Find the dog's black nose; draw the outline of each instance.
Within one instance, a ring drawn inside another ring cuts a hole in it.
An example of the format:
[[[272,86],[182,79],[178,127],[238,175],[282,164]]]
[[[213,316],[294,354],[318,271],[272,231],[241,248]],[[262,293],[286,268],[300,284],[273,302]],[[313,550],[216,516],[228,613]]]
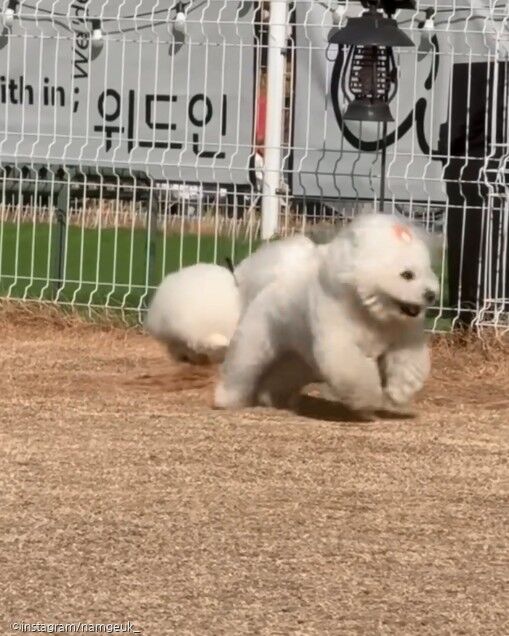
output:
[[[430,290],[426,290],[424,294],[424,299],[426,303],[426,304],[431,305],[435,302],[436,298],[436,295],[434,291]]]

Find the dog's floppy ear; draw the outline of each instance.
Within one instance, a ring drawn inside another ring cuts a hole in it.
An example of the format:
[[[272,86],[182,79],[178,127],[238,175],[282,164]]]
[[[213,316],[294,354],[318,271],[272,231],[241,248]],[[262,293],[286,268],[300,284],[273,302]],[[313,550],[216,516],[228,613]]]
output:
[[[411,226],[411,231],[415,234],[416,238],[424,243],[427,247],[430,253],[432,261],[435,262],[441,259],[443,250],[444,240],[444,235],[436,232],[429,232],[423,227],[413,223]]]
[[[428,232],[423,226],[418,224],[399,214],[394,214],[394,232],[399,239],[403,241],[410,242],[413,237],[423,242],[427,247],[430,253],[433,262],[441,258],[443,247],[444,236],[435,232]]]
[[[397,239],[399,241],[407,243],[411,243],[414,237],[413,229],[408,226],[398,222],[395,222],[392,226],[393,233]]]

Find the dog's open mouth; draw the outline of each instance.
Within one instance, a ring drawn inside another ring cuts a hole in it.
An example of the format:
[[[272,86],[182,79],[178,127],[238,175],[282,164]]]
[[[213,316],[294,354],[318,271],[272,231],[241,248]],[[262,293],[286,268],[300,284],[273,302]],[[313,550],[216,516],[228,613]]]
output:
[[[399,310],[405,315],[411,317],[417,317],[420,313],[422,309],[421,305],[409,303],[402,303],[398,302]]]

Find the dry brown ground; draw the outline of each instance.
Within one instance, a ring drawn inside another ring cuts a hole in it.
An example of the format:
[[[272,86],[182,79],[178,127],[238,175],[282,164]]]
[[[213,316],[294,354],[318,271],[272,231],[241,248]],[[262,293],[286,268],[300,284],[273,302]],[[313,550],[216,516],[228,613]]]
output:
[[[145,636],[229,634],[340,634],[469,634],[502,636],[509,633],[508,496],[508,447],[509,377],[507,356],[497,347],[484,354],[473,346],[436,346],[434,375],[413,419],[383,420],[372,423],[346,422],[334,407],[309,399],[300,415],[261,409],[230,414],[209,408],[210,375],[171,367],[159,348],[140,334],[39,320],[3,320],[0,356],[0,634],[11,634],[10,622],[134,621]]]

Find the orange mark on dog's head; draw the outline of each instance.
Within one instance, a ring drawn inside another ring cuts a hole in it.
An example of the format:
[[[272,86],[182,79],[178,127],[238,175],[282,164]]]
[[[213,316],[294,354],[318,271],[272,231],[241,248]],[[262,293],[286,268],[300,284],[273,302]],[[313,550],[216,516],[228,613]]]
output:
[[[404,242],[409,243],[414,239],[410,230],[410,229],[398,223],[393,226],[394,233],[398,239]]]

